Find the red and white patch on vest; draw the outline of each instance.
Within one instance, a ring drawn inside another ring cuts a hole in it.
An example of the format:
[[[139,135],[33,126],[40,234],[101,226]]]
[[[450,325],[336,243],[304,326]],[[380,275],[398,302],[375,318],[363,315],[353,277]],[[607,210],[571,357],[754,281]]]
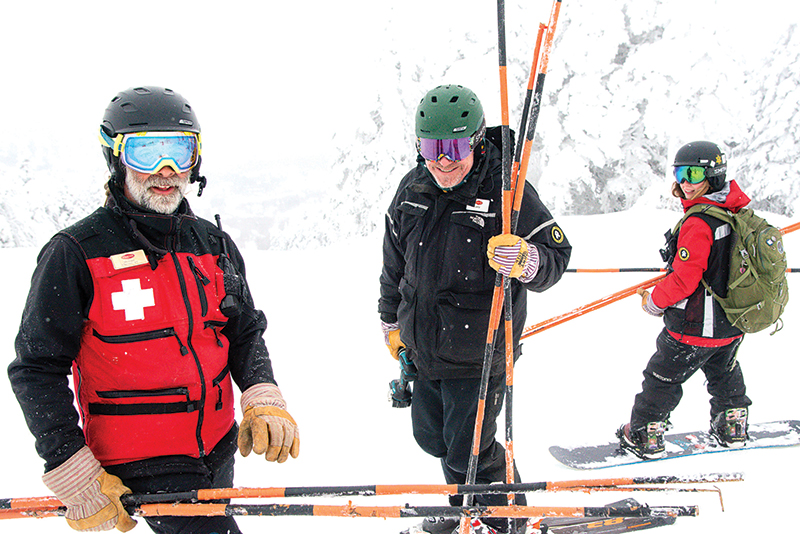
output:
[[[123,310],[125,313],[125,321],[144,320],[144,308],[155,306],[154,293],[153,287],[144,289],[141,286],[141,279],[137,279],[122,280],[122,291],[111,293],[111,297],[113,309],[117,311]]]

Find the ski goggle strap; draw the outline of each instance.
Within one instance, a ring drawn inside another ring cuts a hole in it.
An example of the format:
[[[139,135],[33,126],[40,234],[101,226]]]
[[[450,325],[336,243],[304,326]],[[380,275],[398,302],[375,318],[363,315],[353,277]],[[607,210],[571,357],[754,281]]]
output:
[[[113,140],[101,129],[100,134],[101,144],[112,149],[114,156],[118,156],[123,164],[138,172],[152,174],[157,172],[166,166],[171,167],[177,173],[187,172],[195,166],[201,151],[201,143],[199,135],[191,132],[141,132],[117,135]]]
[[[679,184],[685,181],[691,184],[698,184],[706,179],[706,168],[698,166],[676,166],[674,169],[674,175],[676,180]]]

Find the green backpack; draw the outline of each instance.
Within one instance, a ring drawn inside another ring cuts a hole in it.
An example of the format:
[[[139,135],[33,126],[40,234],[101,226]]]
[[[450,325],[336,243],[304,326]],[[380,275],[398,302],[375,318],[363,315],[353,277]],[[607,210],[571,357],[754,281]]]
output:
[[[675,234],[689,216],[698,213],[704,213],[730,224],[735,235],[731,248],[731,256],[726,298],[719,297],[703,279],[702,282],[706,289],[720,304],[731,324],[746,333],[759,332],[778,322],[789,299],[786,271],[788,265],[780,231],[748,208],[744,208],[735,213],[719,207],[705,204],[698,204],[690,208],[675,229]],[[782,328],[782,321],[776,327],[773,334]]]

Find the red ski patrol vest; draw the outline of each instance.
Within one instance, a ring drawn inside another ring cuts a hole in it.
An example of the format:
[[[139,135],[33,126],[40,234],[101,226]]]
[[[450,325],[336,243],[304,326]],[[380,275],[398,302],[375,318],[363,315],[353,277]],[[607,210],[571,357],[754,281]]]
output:
[[[94,298],[91,304],[79,354],[73,365],[73,373],[86,442],[101,464],[110,465],[166,455],[205,456],[234,425],[234,412],[232,384],[228,366],[228,339],[220,332],[228,319],[219,311],[219,303],[224,293],[222,274],[212,254],[198,256],[185,253],[171,253],[161,258],[153,271],[142,250],[87,260],[94,284]]]

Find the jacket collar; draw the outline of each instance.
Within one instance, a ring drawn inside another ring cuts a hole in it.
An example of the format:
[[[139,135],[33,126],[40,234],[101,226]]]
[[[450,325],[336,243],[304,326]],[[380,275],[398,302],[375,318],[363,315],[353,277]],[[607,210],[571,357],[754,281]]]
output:
[[[750,198],[742,191],[734,179],[725,183],[722,189],[693,200],[681,199],[685,211],[697,204],[706,204],[715,205],[729,210],[735,213],[745,206],[750,202]]]
[[[179,240],[180,230],[183,224],[197,219],[185,198],[181,202],[175,212],[167,215],[154,212],[135,205],[127,199],[119,187],[110,184],[110,193],[104,205],[118,217],[128,233],[142,245],[150,258],[155,257],[156,261],[171,251],[178,250],[180,246]]]

